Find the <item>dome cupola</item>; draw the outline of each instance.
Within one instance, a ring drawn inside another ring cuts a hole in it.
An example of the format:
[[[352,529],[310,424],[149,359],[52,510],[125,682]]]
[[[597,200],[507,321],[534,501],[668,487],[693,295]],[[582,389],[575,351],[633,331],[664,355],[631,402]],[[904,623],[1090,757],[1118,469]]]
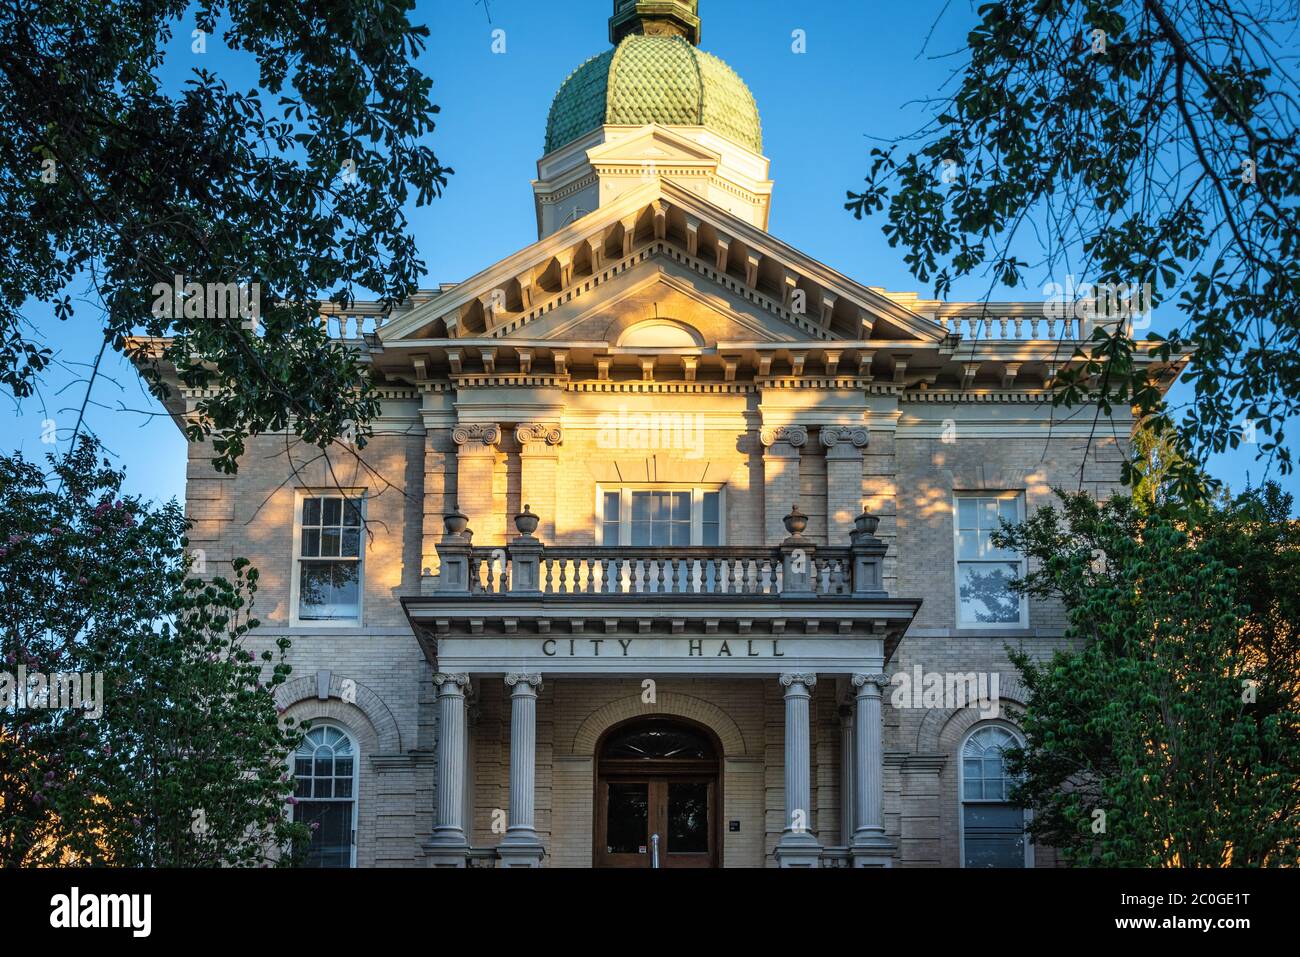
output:
[[[616,0],[615,14],[610,21],[610,35],[615,47],[586,61],[565,80],[553,101],[548,120],[545,149],[548,154],[603,126],[639,126],[654,123],[667,126],[706,127],[758,153],[762,152],[761,120],[752,94],[741,78],[722,60],[696,47],[701,32],[696,0]]]
[[[767,227],[771,190],[768,161],[762,154],[762,124],[753,95],[739,75],[720,59],[698,48],[701,26],[697,0],[615,0],[608,33],[614,47],[587,60],[563,81],[548,114],[544,151],[534,185],[540,238],[552,233],[654,179],[674,182],[762,229]]]

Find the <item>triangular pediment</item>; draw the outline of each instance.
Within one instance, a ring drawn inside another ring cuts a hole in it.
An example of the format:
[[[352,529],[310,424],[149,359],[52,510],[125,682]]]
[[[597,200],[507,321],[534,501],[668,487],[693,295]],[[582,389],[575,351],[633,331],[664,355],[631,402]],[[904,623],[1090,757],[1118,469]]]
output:
[[[628,331],[641,325],[662,322],[677,323],[695,332],[702,349],[716,349],[719,343],[741,341],[772,343],[795,343],[803,341],[832,341],[837,338],[818,328],[799,329],[735,289],[704,276],[665,251],[654,251],[627,269],[622,270],[592,291],[563,303],[532,322],[512,330],[502,339],[603,341],[617,348]]]
[[[628,165],[642,165],[669,166],[684,165],[717,167],[721,161],[721,155],[663,126],[650,125],[629,136],[600,144],[587,152],[588,162],[595,168]]]
[[[762,341],[886,341],[936,347],[948,336],[943,328],[874,289],[860,285],[669,180],[655,179],[461,283],[388,320],[379,334],[384,343],[403,340],[566,337],[579,329],[595,329],[601,310],[616,310],[620,302],[634,312],[653,305],[655,295],[672,297],[677,307],[701,310],[701,315],[728,316],[737,337]],[[648,148],[697,146],[675,143],[671,132],[651,127],[639,138]]]

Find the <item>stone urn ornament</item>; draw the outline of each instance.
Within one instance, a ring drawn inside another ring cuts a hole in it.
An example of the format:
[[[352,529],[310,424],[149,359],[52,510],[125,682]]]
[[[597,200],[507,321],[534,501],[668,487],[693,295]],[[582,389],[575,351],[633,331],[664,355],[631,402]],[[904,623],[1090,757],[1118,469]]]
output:
[[[539,525],[540,519],[536,514],[531,512],[529,504],[525,504],[522,512],[517,514],[514,518],[516,528],[521,536],[528,537],[532,537]]]
[[[462,537],[468,525],[468,517],[458,510],[454,510],[444,516],[444,525],[447,534]]]
[[[854,519],[856,531],[863,537],[873,537],[879,526],[880,522],[880,518],[868,512],[864,506],[863,512]]]
[[[801,537],[808,524],[808,516],[800,511],[796,503],[794,504],[789,514],[783,518],[784,525],[788,533],[793,537]]]

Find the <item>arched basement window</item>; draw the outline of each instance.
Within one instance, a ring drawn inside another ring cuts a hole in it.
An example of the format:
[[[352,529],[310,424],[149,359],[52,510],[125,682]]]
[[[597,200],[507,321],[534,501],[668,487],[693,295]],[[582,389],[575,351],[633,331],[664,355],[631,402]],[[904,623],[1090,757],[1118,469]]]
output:
[[[356,806],[357,749],[350,734],[334,725],[319,725],[308,731],[294,756],[295,793],[294,822],[308,825],[312,830],[311,844],[304,864],[309,867],[344,868],[354,866]]]
[[[985,867],[1021,868],[1031,865],[1031,850],[1025,834],[1025,811],[1009,801],[1013,781],[1006,768],[1005,750],[1022,746],[1019,736],[1001,725],[985,725],[975,729],[966,738],[961,750],[962,862],[964,867]]]

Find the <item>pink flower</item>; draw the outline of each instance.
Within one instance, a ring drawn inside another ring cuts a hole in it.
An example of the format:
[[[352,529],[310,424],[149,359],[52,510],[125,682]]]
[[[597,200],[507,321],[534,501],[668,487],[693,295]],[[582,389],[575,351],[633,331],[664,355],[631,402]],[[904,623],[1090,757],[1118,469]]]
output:
[[[294,806],[298,803],[295,797],[290,796],[287,801],[290,806]]]
[[[138,817],[133,817],[132,822],[134,826],[139,827],[141,824],[141,819]]]
[[[88,584],[88,580],[84,577],[80,577],[78,580],[79,584],[84,585]]]

